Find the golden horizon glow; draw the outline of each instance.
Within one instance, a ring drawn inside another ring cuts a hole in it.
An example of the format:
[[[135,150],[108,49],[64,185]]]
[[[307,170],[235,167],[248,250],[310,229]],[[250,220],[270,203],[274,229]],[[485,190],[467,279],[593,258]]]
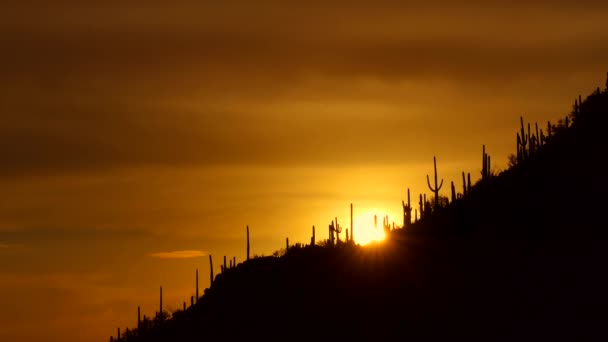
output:
[[[367,210],[360,214],[354,215],[353,220],[355,234],[354,239],[355,243],[362,245],[366,245],[375,242],[383,241],[386,237],[382,226],[382,215],[377,213],[381,213],[384,211],[377,209],[370,209],[372,210]],[[377,226],[374,228],[374,215],[377,215]]]

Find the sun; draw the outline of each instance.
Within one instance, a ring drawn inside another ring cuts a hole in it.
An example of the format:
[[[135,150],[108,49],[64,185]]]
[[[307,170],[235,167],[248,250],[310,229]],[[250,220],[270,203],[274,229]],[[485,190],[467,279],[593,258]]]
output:
[[[357,215],[353,218],[354,234],[354,240],[356,244],[365,245],[373,242],[377,242],[381,241],[385,239],[385,235],[384,230],[382,226],[382,220],[381,215],[378,215],[378,222],[376,228],[374,225],[374,215],[382,211],[378,211],[370,210]]]

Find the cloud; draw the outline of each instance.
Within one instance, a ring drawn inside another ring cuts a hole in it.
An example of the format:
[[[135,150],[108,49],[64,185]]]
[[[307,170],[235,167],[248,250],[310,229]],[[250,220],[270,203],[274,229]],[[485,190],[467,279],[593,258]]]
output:
[[[608,57],[608,25],[603,18],[606,1],[508,2],[501,6],[473,0],[452,4],[448,1],[414,2],[379,1],[372,3],[352,0],[347,7],[339,0],[301,3],[269,0],[254,3],[238,0],[216,3],[186,1],[170,6],[155,0],[145,6],[94,0],[83,5],[66,0],[51,7],[14,4],[13,10],[22,16],[9,14],[0,21],[0,38],[10,53],[0,55],[0,73],[5,81],[0,87],[0,109],[5,117],[0,124],[0,177],[149,166],[286,164],[313,165],[359,161],[363,163],[388,162],[406,154],[409,161],[429,154],[419,147],[443,138],[451,144],[474,124],[486,127],[487,113],[504,114],[487,104],[497,103],[493,97],[542,92],[536,83],[527,88],[511,82],[538,77],[548,84],[570,83],[572,73],[603,71]],[[484,100],[471,101],[471,93]],[[453,153],[466,150],[459,145]]]
[[[151,253],[147,255],[150,257],[165,259],[181,259],[201,257],[208,255],[208,253],[202,251],[192,250],[184,250],[180,251],[163,252]]]
[[[8,249],[9,247],[9,245],[4,243],[0,243],[0,249]]]

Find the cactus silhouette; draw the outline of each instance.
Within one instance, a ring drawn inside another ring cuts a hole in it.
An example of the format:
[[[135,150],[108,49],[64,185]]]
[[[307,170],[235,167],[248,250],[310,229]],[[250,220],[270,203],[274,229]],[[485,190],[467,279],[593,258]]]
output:
[[[463,197],[467,195],[467,191],[466,180],[465,173],[463,170],[462,174],[463,190]]]
[[[441,181],[439,185],[437,183],[437,177],[438,179],[437,173],[436,158],[435,156],[433,157],[434,161],[434,179],[435,187],[431,186],[431,185],[428,173],[427,176],[427,183],[429,187],[429,188],[435,195],[435,209],[439,208],[439,191],[441,188],[443,184],[443,179],[441,179]]]
[[[249,228],[247,224],[246,230],[247,242],[247,246],[246,255],[247,261],[250,260],[250,241]]]
[[[411,224],[411,213],[412,209],[410,201],[410,190],[408,187],[407,194],[407,203],[406,205],[404,201],[402,201],[403,211],[403,228],[408,228]]]
[[[336,233],[336,244],[339,244],[340,242],[339,234],[342,232],[342,227],[338,224],[338,220],[336,216],[335,220],[335,224],[334,229]]]
[[[313,224],[312,229],[311,245],[311,246],[315,246],[315,227]]]
[[[519,148],[517,149],[521,151],[518,160],[518,163],[527,158],[527,149],[526,147],[528,143],[528,138],[527,138],[525,133],[524,126],[523,116],[520,116],[520,122],[521,126],[520,128],[520,132],[518,135],[518,140],[517,138]]]
[[[354,238],[353,213],[353,205],[354,204],[350,203],[350,240],[354,242]],[[347,236],[347,242],[349,242],[349,238]]]
[[[213,265],[212,255],[210,254],[209,254],[210,272],[210,286],[212,285],[214,280]]]
[[[485,146],[484,144],[482,147],[482,169],[481,173],[482,177],[482,180],[486,180],[490,178],[491,174],[490,167],[490,156],[486,153]]]
[[[160,290],[160,298],[159,315],[159,322],[162,322],[163,318],[163,290],[161,285]]]

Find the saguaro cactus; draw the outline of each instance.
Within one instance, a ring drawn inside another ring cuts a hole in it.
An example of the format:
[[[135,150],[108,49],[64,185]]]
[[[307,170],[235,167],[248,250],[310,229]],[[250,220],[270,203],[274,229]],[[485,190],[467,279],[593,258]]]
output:
[[[354,204],[350,203],[350,240],[347,236],[347,242],[349,241],[353,241],[354,243],[354,234],[353,217],[353,205]]]
[[[162,323],[163,317],[163,293],[162,286],[160,286],[160,298],[159,315],[159,321],[161,321]]]
[[[210,269],[210,287],[213,283],[214,279],[213,264],[212,256],[210,253],[209,257]]]
[[[403,211],[403,228],[408,228],[411,224],[411,213],[412,209],[410,199],[410,190],[408,187],[407,192],[407,203],[406,205],[404,201],[402,201]]]
[[[462,174],[463,190],[463,197],[467,195],[467,189],[466,182],[465,173],[463,170]]]
[[[490,178],[491,174],[490,167],[490,157],[485,151],[485,145],[483,145],[482,148],[482,154],[483,158],[482,167],[482,173],[481,171],[482,176],[482,180],[486,180]]]
[[[137,330],[139,334],[141,327],[141,313],[140,306],[138,306],[137,313],[138,311],[137,318],[138,316],[137,320],[138,324],[137,322]]]
[[[441,179],[441,182],[438,186],[437,181],[437,173],[436,158],[434,155],[434,179],[435,187],[431,186],[429,178],[429,176],[427,173],[427,182],[430,190],[435,193],[435,209],[439,208],[439,191],[441,188],[443,183],[443,179]]]
[[[340,242],[339,234],[342,232],[342,227],[339,225],[337,217],[335,219],[335,224],[334,229],[336,233],[336,244],[339,244]]]
[[[247,247],[246,256],[247,260],[250,260],[250,240],[249,229],[248,224],[246,228],[247,238]]]
[[[520,116],[520,122],[521,126],[520,130],[519,141],[518,139],[521,149],[521,160],[526,159],[528,154],[526,146],[527,146],[528,142],[528,137],[527,137],[524,129],[524,125],[523,116]]]
[[[226,255],[224,255],[223,264],[223,273],[226,269],[227,271],[227,260]]]
[[[313,224],[312,229],[311,245],[311,246],[315,246],[315,227]]]
[[[383,219],[383,226],[385,234],[387,237],[391,230],[391,226],[390,224],[388,215],[386,215]]]

